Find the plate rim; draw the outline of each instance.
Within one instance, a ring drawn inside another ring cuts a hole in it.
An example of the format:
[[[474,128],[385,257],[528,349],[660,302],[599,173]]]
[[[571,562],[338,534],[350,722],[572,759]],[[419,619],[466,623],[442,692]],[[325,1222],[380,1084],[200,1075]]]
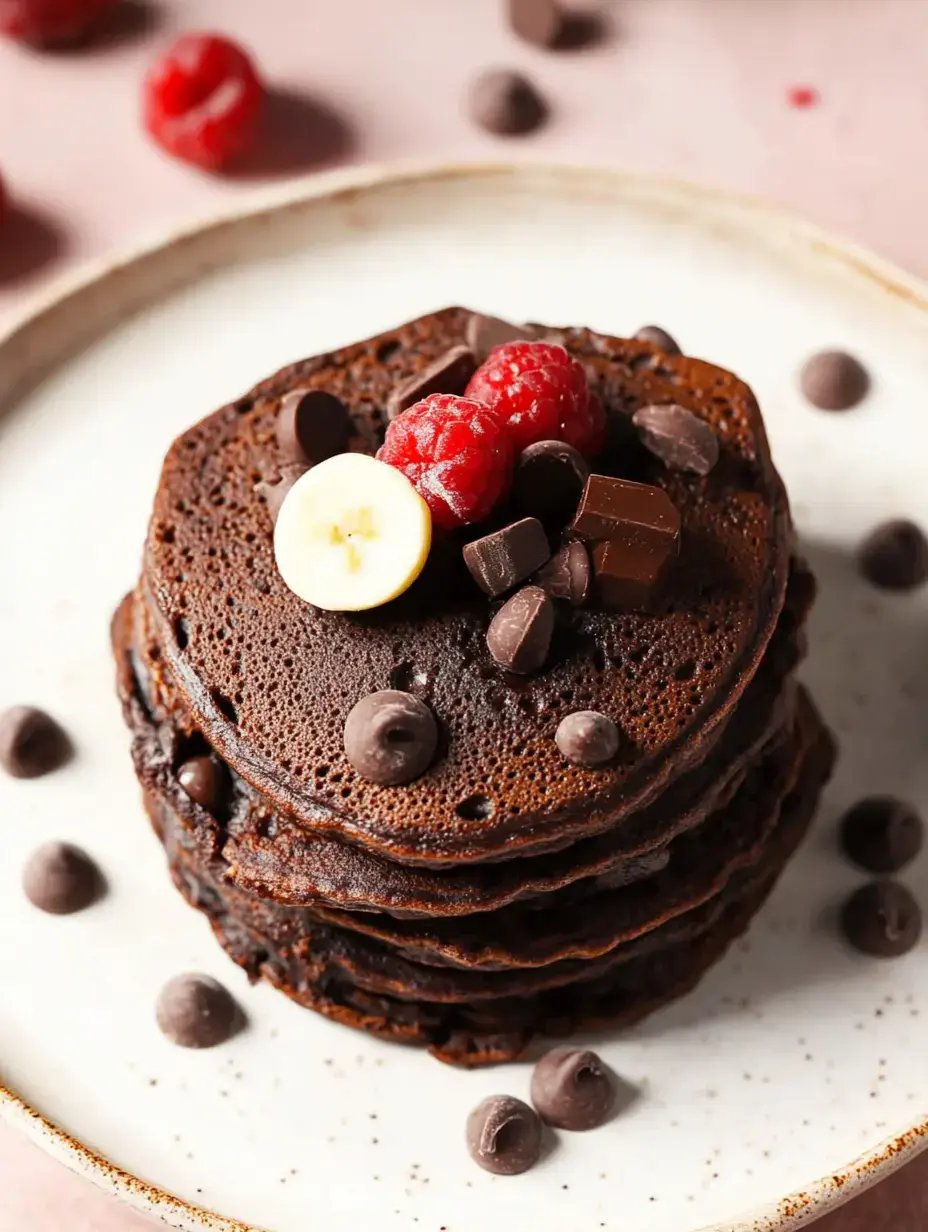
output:
[[[80,345],[80,328],[71,326],[55,344],[30,354],[29,338],[86,294],[118,275],[212,233],[318,202],[358,197],[379,189],[461,180],[516,179],[541,175],[577,189],[589,183],[621,200],[636,194],[668,193],[693,209],[714,209],[761,226],[830,260],[928,316],[928,283],[865,247],[806,220],[802,215],[755,195],[601,165],[522,160],[460,161],[413,160],[388,163],[371,163],[319,173],[253,192],[197,221],[151,233],[117,255],[82,262],[24,300],[23,306],[0,318],[0,369],[11,352],[22,368],[18,380],[15,372],[0,396],[0,410],[20,399],[38,379]],[[116,1165],[54,1123],[0,1080],[0,1118],[65,1166],[140,1212],[151,1214],[183,1232],[269,1232],[184,1200]],[[928,1113],[831,1174],[812,1180],[786,1196],[726,1221],[706,1226],[698,1232],[791,1232],[809,1224],[893,1173],[928,1147]]]

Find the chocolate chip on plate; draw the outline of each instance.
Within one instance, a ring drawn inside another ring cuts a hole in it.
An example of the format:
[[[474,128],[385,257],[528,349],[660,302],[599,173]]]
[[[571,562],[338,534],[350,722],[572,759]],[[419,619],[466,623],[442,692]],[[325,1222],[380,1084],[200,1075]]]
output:
[[[531,1081],[531,1100],[543,1121],[560,1129],[579,1131],[597,1128],[607,1120],[615,1102],[616,1091],[612,1075],[597,1054],[589,1050],[563,1048],[550,1051],[536,1064]]]
[[[719,448],[718,437],[709,424],[685,408],[675,404],[643,406],[633,416],[633,423],[644,446],[670,469],[689,471],[704,477],[718,462]]]
[[[50,715],[38,708],[26,706],[14,706],[0,715],[0,764],[7,773],[18,778],[36,778],[51,772],[66,763],[72,754],[71,742],[62,728]]]
[[[537,575],[537,582],[552,598],[566,601],[574,606],[582,606],[588,598],[592,576],[592,570],[588,550],[580,540],[572,540],[557,551],[548,563],[544,565]]]
[[[438,744],[438,728],[433,713],[426,704],[411,694],[395,690],[383,690],[362,698],[349,712],[344,731],[344,747],[348,761],[363,778],[380,785],[397,785],[407,783],[421,775],[431,763]]]
[[[223,985],[208,975],[196,974],[184,974],[173,978],[163,987],[156,1001],[156,1021],[163,1034],[174,1044],[188,1048],[209,1048],[225,1042],[237,1032],[243,1017],[235,1000]]]
[[[478,363],[483,363],[493,349],[510,341],[527,340],[533,338],[534,332],[530,327],[523,325],[516,325],[497,317],[474,313],[468,320],[465,332],[467,346],[474,355]]]
[[[618,751],[620,740],[619,730],[614,721],[604,714],[594,711],[578,711],[566,716],[559,724],[555,734],[555,740],[559,750],[566,759],[576,764],[592,768],[602,765],[611,760]]]
[[[582,454],[568,443],[552,440],[535,442],[522,451],[518,458],[514,478],[513,497],[520,510],[538,518],[547,525],[566,524],[575,513],[589,473],[589,468]]]
[[[289,462],[309,466],[346,451],[352,432],[351,420],[347,409],[340,399],[322,390],[295,390],[284,397],[279,408],[276,425],[277,442],[282,453]]]
[[[846,812],[842,819],[840,830],[843,849],[856,864],[870,872],[881,874],[896,873],[912,861],[923,846],[924,830],[921,818],[910,804],[892,796],[875,796],[863,799]]]
[[[870,388],[870,378],[866,369],[854,356],[839,350],[819,352],[807,359],[801,369],[799,379],[801,392],[811,404],[820,409],[834,411],[843,411],[853,408],[863,400]]]
[[[295,463],[283,466],[280,471],[280,478],[274,483],[262,481],[255,485],[255,491],[264,497],[272,521],[275,523],[281,507],[286,496],[299,478],[306,473],[307,468],[304,464]]]
[[[500,1175],[514,1175],[527,1171],[540,1159],[542,1143],[542,1125],[536,1112],[524,1102],[511,1096],[496,1095],[485,1098],[468,1116],[466,1129],[467,1147],[472,1159],[484,1170]]]
[[[524,40],[539,47],[550,49],[556,47],[561,40],[564,24],[564,15],[557,0],[507,0],[508,17],[511,30]]]
[[[893,519],[876,527],[863,542],[858,553],[858,562],[862,575],[874,585],[882,589],[902,591],[913,589],[928,580],[928,540],[919,526],[907,519]]]
[[[546,661],[554,628],[554,608],[551,600],[544,590],[534,585],[525,587],[508,600],[492,619],[487,634],[487,644],[491,654],[497,663],[516,674],[529,674],[541,668]]]
[[[547,118],[547,105],[532,83],[520,73],[510,70],[497,69],[486,71],[473,81],[470,92],[469,109],[471,119],[479,126],[496,135],[525,135],[541,126]]]
[[[466,565],[473,578],[485,593],[493,597],[501,595],[525,579],[549,559],[550,551],[544,529],[537,519],[528,517],[463,546],[463,554]]]
[[[636,340],[648,342],[666,354],[674,356],[681,354],[680,347],[674,338],[661,327],[654,325],[644,325],[633,335]]]
[[[64,842],[49,842],[35,850],[28,860],[23,870],[22,883],[25,894],[31,904],[44,912],[61,915],[72,914],[89,906],[101,896],[104,888],[103,878],[95,862],[80,848]]]
[[[477,360],[469,347],[460,345],[451,348],[420,372],[415,374],[399,384],[388,397],[386,408],[387,419],[391,421],[404,411],[422,399],[433,393],[461,395],[476,370]]]
[[[843,930],[848,941],[861,952],[878,957],[896,957],[908,952],[916,945],[921,935],[922,923],[921,909],[909,890],[897,881],[885,879],[871,882],[859,888],[846,900],[841,917]]]
[[[187,795],[209,813],[215,814],[222,805],[228,784],[228,776],[225,767],[211,755],[192,757],[179,766],[177,773],[177,780]]]

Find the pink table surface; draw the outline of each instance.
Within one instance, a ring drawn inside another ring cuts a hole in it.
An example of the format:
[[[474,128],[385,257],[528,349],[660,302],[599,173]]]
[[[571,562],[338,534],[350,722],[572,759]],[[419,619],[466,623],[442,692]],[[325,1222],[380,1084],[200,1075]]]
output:
[[[928,177],[922,169],[928,110],[924,50],[928,43],[927,0],[619,0],[603,5],[610,31],[595,49],[551,54],[518,44],[503,26],[498,0],[261,0],[124,0],[123,18],[96,49],[46,56],[0,45],[0,168],[16,207],[0,236],[0,324],[57,275],[78,264],[207,215],[261,183],[345,162],[417,157],[452,159],[517,156],[604,163],[713,183],[767,196],[882,252],[915,272],[928,276]],[[271,141],[258,167],[233,179],[211,179],[161,156],[139,131],[138,80],[155,51],[177,31],[217,28],[251,45],[274,92]],[[141,1232],[154,1226],[54,1163],[0,1125],[0,1232]],[[492,138],[471,128],[460,102],[472,73],[491,65],[514,65],[531,73],[552,102],[552,121],[543,132],[516,142]],[[913,1232],[928,1226],[928,1156],[820,1224],[823,1232]],[[802,111],[787,105],[788,87],[809,84],[820,92],[820,104]]]

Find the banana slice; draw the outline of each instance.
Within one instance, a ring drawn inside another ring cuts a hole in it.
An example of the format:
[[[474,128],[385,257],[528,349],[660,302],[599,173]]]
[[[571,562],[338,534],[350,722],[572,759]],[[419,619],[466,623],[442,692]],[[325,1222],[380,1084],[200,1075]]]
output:
[[[286,494],[277,519],[274,536],[275,560],[285,583],[302,600],[329,611],[362,611],[385,604],[406,590],[420,574],[428,556],[431,540],[431,515],[428,506],[402,472],[365,454],[347,453],[336,455],[306,471]]]

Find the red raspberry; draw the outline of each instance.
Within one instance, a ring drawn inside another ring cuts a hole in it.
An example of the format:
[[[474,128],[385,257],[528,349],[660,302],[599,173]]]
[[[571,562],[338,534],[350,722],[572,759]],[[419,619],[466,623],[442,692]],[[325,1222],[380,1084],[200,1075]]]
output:
[[[430,507],[435,525],[445,530],[480,521],[488,515],[507,491],[512,477],[515,453],[511,438],[497,416],[477,401],[452,395],[432,394],[405,411],[390,424],[377,458],[403,471]]]
[[[590,398],[586,376],[582,366],[559,345],[543,342],[515,341],[496,347],[471,379],[465,395],[483,402],[503,417],[519,450],[539,441],[549,439],[595,441],[596,434],[591,424]]]
[[[590,394],[586,416],[579,416],[562,424],[561,439],[572,445],[585,455],[593,457],[601,451],[605,442],[606,428],[606,415],[601,401],[596,395]]]
[[[249,58],[239,46],[219,35],[189,34],[181,37],[149,72],[144,85],[143,116],[146,129],[164,149],[179,158],[213,171],[247,151],[255,139],[264,96],[263,86]]]
[[[113,4],[115,0],[0,0],[0,31],[12,39],[38,46],[62,45],[79,40],[104,11]]]

